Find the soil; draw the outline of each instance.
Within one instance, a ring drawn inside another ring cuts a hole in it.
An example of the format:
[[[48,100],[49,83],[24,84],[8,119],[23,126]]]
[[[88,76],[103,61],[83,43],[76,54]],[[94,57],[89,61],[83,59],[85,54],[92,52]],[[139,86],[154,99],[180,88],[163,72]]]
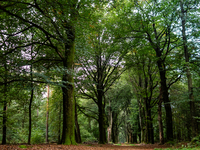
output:
[[[0,145],[0,150],[154,150],[154,148],[167,148],[171,146],[167,145],[151,144],[123,144],[119,145],[107,144],[79,144],[75,146],[73,145],[68,146],[66,145],[49,144],[31,145],[21,145],[17,144],[19,145]],[[20,148],[20,147],[24,147],[25,148]]]

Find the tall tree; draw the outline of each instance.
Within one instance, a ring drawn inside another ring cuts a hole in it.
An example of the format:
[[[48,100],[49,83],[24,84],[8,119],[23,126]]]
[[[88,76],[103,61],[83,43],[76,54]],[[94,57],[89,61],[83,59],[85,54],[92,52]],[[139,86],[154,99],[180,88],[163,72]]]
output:
[[[169,54],[180,44],[178,38],[173,32],[175,28],[174,23],[177,19],[176,14],[170,12],[175,12],[176,6],[172,7],[165,1],[157,1],[151,0],[153,1],[139,1],[134,4],[130,2],[124,6],[126,9],[119,11],[120,17],[118,20],[121,20],[117,28],[117,29],[126,31],[122,32],[127,34],[121,34],[118,38],[122,39],[126,39],[126,41],[133,46],[137,45],[138,41],[142,39],[146,41],[146,45],[150,47],[155,53],[155,57],[160,79],[160,83],[162,94],[164,104],[166,113],[166,135],[167,140],[173,140],[173,132],[172,111],[169,96],[168,90],[172,82],[168,85],[167,78],[167,71],[170,66],[167,62],[170,58]],[[122,21],[126,15],[126,22]]]
[[[137,98],[139,109],[139,113],[140,123],[142,142],[149,143],[154,143],[154,138],[153,125],[152,121],[153,121],[152,113],[152,109],[155,105],[157,101],[157,93],[154,92],[158,84],[157,75],[158,71],[157,67],[155,63],[154,57],[151,56],[154,55],[154,51],[148,50],[151,48],[147,48],[143,46],[142,47],[138,46],[134,48],[133,52],[129,52],[126,58],[126,63],[129,68],[128,72],[129,74],[128,80],[131,82],[134,91]],[[145,132],[143,131],[145,128]],[[142,41],[141,44],[142,46]]]
[[[50,1],[44,0],[40,1],[32,0],[27,2],[22,0],[20,1],[15,0],[9,1],[4,0],[0,5],[0,10],[11,17],[16,19],[18,24],[14,24],[21,28],[23,32],[30,29],[35,33],[34,41],[29,44],[40,44],[43,48],[51,50],[51,54],[56,57],[44,57],[49,55],[44,53],[43,60],[46,60],[54,62],[58,62],[62,63],[63,70],[62,74],[62,78],[63,106],[63,122],[62,143],[67,145],[71,144],[75,144],[74,123],[75,125],[74,114],[75,112],[73,76],[74,61],[75,49],[75,26],[79,17],[78,12],[81,8],[81,14],[84,16],[90,12],[90,8],[87,6],[92,4],[87,2],[86,4],[77,0],[63,1]],[[84,7],[88,10],[86,14],[84,14]],[[14,53],[15,50],[9,51]]]
[[[34,60],[33,53],[33,46],[31,46],[31,61],[30,70],[30,74],[31,86],[30,84],[31,91],[31,95],[29,103],[29,131],[28,140],[28,144],[31,144],[31,139],[32,125],[32,117],[31,112],[33,111],[31,111],[33,99],[34,92],[33,81],[32,83],[33,79],[33,58]]]
[[[197,130],[197,120],[195,118],[196,114],[195,103],[193,93],[192,75],[190,69],[190,53],[188,47],[188,38],[186,33],[187,29],[186,25],[188,16],[187,13],[188,15],[189,10],[194,9],[196,6],[197,8],[197,1],[192,1],[194,0],[184,2],[183,0],[180,0],[180,6],[181,10],[180,15],[181,20],[182,34],[183,47],[185,59],[186,65],[185,64],[186,70],[186,74],[188,82],[188,83],[189,101],[191,117],[192,136],[193,137],[197,136],[198,131]]]
[[[103,144],[107,142],[106,137],[106,122],[105,109],[106,103],[105,94],[113,84],[120,76],[124,71],[126,69],[121,67],[120,64],[125,53],[126,52],[120,53],[115,50],[120,46],[116,44],[112,44],[113,40],[109,36],[110,34],[105,25],[101,25],[98,21],[96,24],[91,24],[91,32],[87,40],[86,46],[88,47],[88,51],[84,52],[83,55],[79,55],[78,62],[83,65],[79,71],[83,73],[77,79],[77,83],[78,83],[80,79],[82,84],[77,84],[79,87],[82,94],[85,98],[92,99],[98,107],[98,111],[99,133],[99,143]],[[104,22],[103,18],[101,21]]]

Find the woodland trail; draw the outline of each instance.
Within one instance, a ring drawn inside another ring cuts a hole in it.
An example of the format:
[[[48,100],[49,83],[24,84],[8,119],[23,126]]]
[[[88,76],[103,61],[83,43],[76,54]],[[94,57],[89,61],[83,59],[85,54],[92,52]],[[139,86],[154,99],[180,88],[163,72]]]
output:
[[[109,144],[101,145],[103,144],[80,144],[75,146],[73,145],[68,146],[64,145],[48,144],[42,144],[40,145],[26,145],[25,144],[26,148],[22,148],[18,147],[21,145],[0,145],[0,150],[154,150],[154,148],[166,148],[170,147],[169,145],[165,145],[151,144],[139,145],[141,144],[136,144],[132,146],[123,144],[120,146]]]

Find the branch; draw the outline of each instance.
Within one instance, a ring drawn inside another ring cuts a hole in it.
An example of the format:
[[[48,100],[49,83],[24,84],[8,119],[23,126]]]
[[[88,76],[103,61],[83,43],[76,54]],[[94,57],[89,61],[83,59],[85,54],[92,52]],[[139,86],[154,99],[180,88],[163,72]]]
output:
[[[96,117],[88,115],[89,114],[83,113],[85,112],[81,109],[82,108],[77,105],[80,112],[82,112],[86,117],[90,117],[96,120],[97,122],[98,120]]]
[[[175,78],[177,79],[172,82],[168,84],[168,89],[169,89],[171,85],[177,82],[181,77],[181,75],[177,78]]]

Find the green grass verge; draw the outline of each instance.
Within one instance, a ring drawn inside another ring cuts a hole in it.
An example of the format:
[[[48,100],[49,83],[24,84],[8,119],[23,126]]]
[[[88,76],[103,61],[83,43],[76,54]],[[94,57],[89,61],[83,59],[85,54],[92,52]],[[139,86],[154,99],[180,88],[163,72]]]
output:
[[[19,148],[29,148],[25,145],[19,145]]]
[[[192,148],[168,148],[164,149],[160,148],[156,148],[153,150],[200,150],[200,147],[196,147]]]

